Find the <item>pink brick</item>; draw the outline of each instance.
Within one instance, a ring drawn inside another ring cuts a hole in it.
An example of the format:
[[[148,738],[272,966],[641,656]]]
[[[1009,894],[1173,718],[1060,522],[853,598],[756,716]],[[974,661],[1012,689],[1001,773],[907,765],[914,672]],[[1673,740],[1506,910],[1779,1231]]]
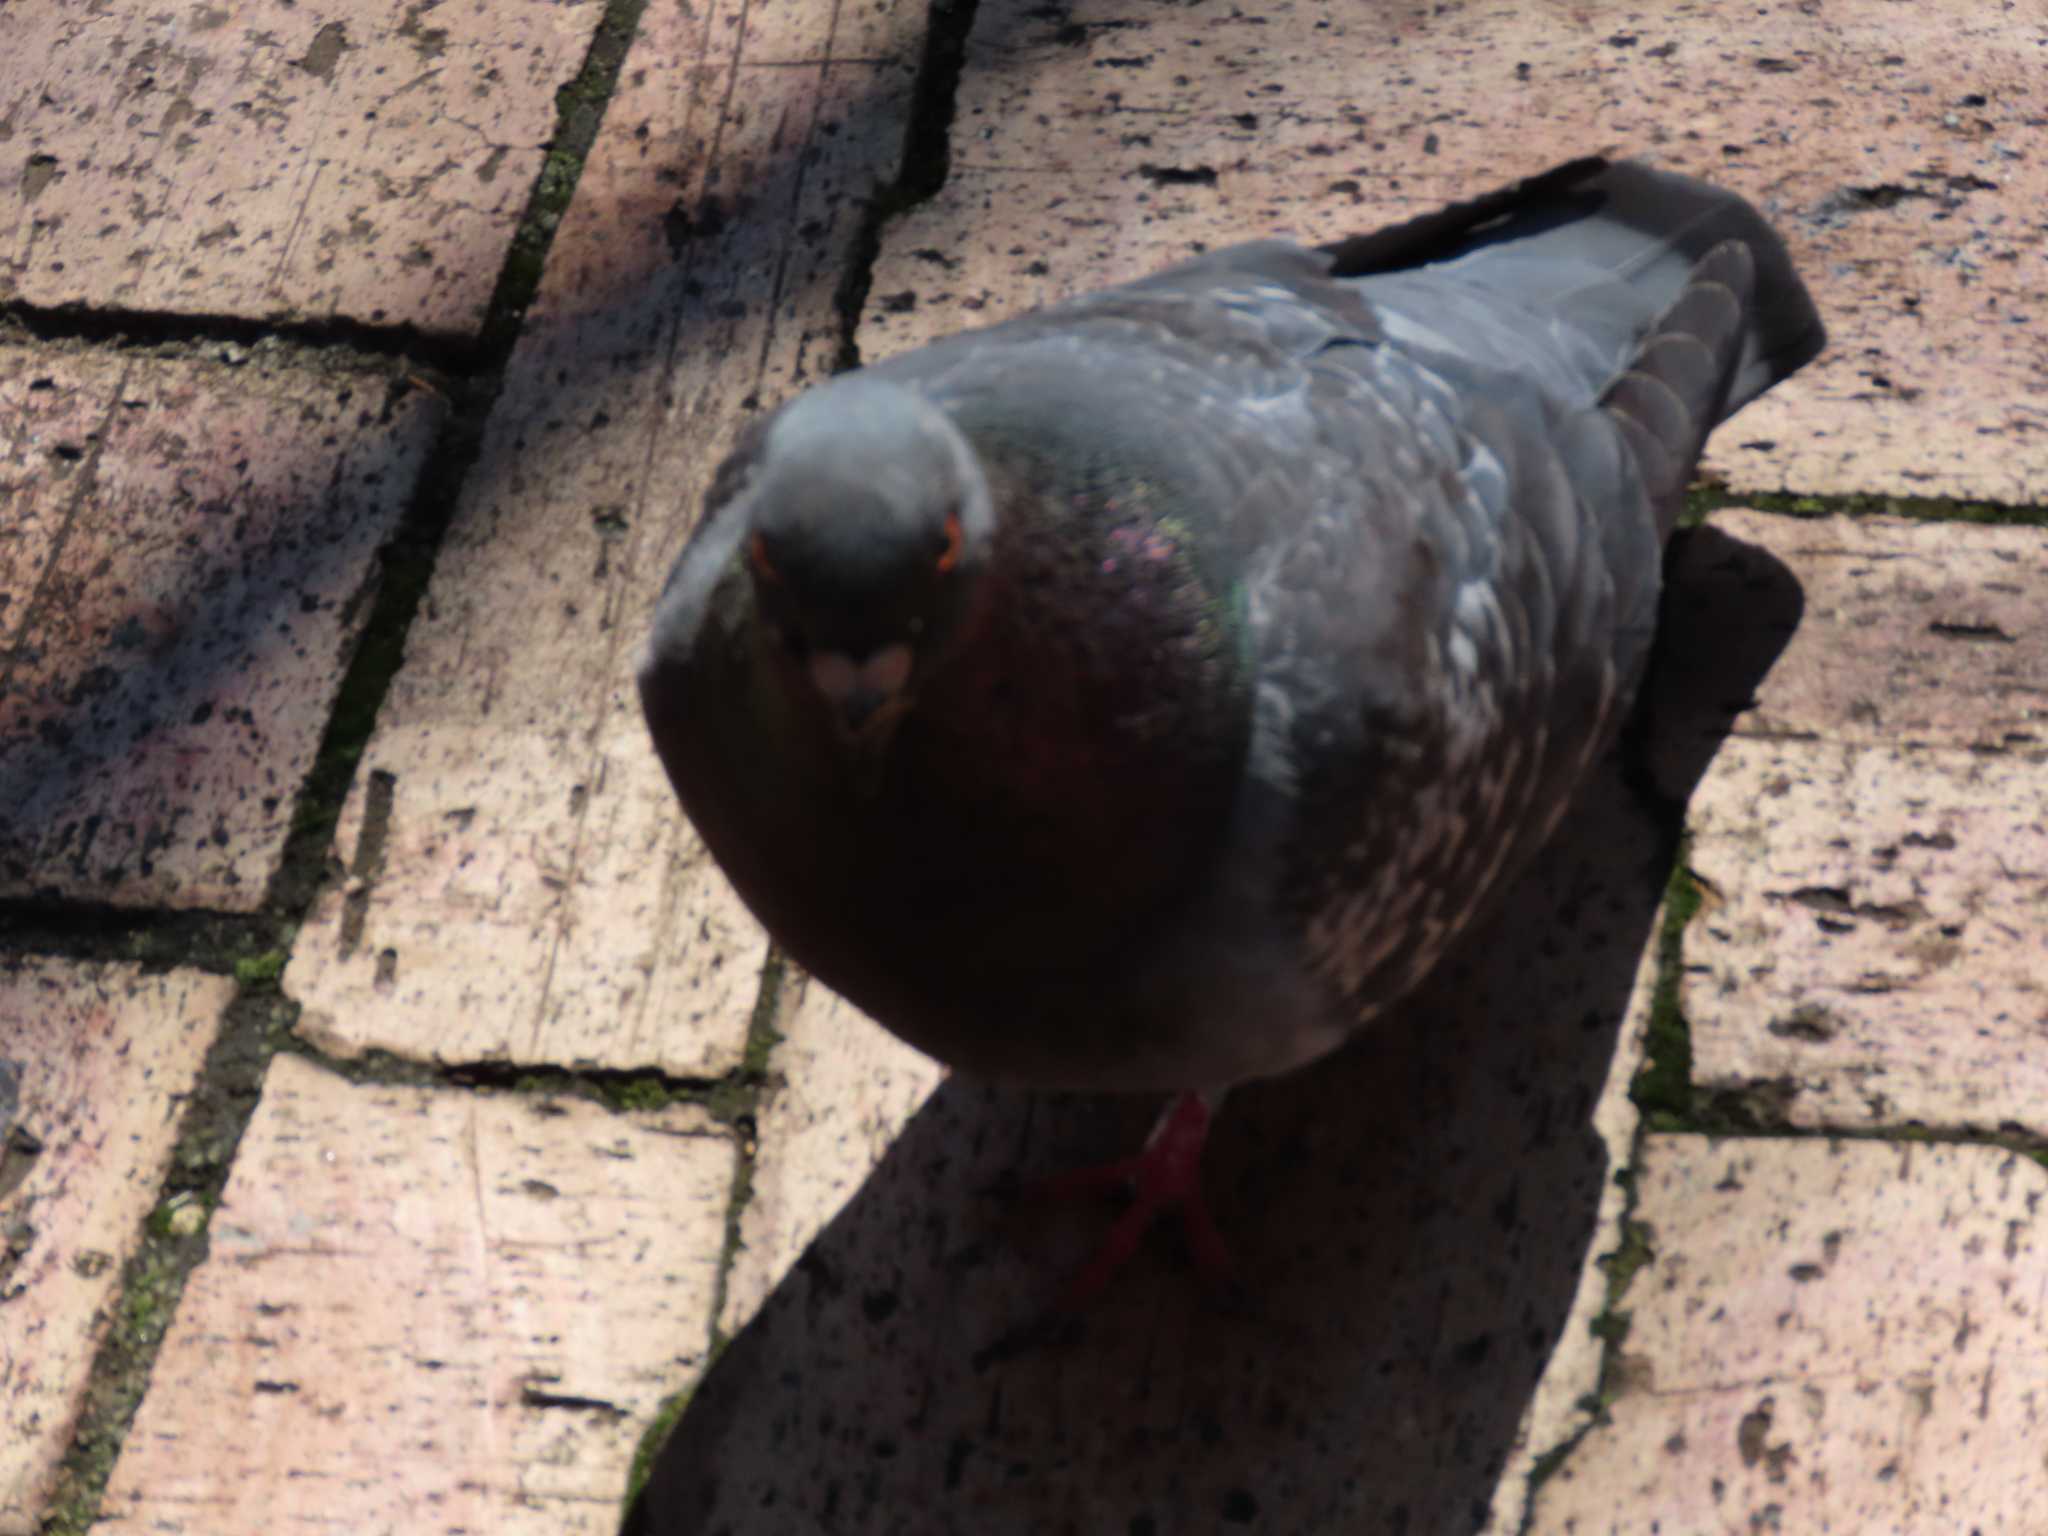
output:
[[[1764,680],[1738,734],[1888,746],[1941,745],[2019,752],[2048,743],[2048,538],[2048,530],[1869,517],[1787,518],[1732,509],[1715,515],[1712,525],[1722,533],[1775,552],[1798,579],[1805,603],[1793,645]]]
[[[0,1534],[25,1536],[40,1529],[54,1474],[71,1439],[97,1348],[116,1313],[121,1276],[163,1187],[182,1105],[194,1086],[234,984],[186,970],[145,977],[133,966],[33,960],[0,964],[0,1059],[17,1069],[19,1100],[12,1129],[0,1114],[0,1257]]]
[[[2048,1083],[2038,1044],[2048,1011],[2048,625],[2048,531],[1842,518],[1814,521],[1736,513],[1717,516],[1715,526],[1776,554],[1804,587],[1807,608],[1790,643],[1692,798],[1691,863],[1708,893],[1686,936],[1682,1004],[1692,1028],[1695,1076],[1704,1087],[1750,1090],[1797,1125],[1858,1128],[1905,1123],[2042,1130]]]
[[[691,1105],[620,1116],[580,1101],[352,1084],[297,1057],[277,1057],[209,1231],[209,1256],[192,1275],[106,1493],[99,1530],[227,1536],[306,1532],[428,1530],[519,1536],[611,1536],[632,1451],[659,1404],[703,1362],[733,1157],[731,1139]]]
[[[374,553],[396,526],[444,409],[438,399],[370,374],[300,372],[273,362],[178,361],[11,346],[0,350],[0,471],[11,485],[14,538],[0,542],[0,636],[0,895],[56,894],[92,901],[250,910],[262,902],[366,607]]]
[[[1638,1210],[1653,1255],[1621,1299],[1630,1327],[1608,1375],[1609,1412],[1537,1492],[1530,1536],[1753,1536],[1758,1531],[1945,1536],[2031,1529],[2048,1491],[2040,1444],[2048,1426],[2048,1372],[2040,1347],[2038,1300],[2048,1282],[2039,1222],[2048,1177],[2031,1158],[1995,1147],[1656,1137],[1647,1139],[1637,1172]]]
[[[0,202],[0,298],[40,304],[313,321],[341,319],[466,337],[477,328],[555,124],[555,92],[576,73],[604,8],[595,0],[489,5],[470,0],[400,6],[244,0],[166,8],[115,0],[87,8],[51,4],[11,10],[0,80],[0,136],[20,192]]]

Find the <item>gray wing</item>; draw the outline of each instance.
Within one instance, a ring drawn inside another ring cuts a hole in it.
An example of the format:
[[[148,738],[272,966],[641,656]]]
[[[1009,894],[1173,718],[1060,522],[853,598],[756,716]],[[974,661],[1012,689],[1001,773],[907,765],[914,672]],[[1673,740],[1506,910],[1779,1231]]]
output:
[[[1419,270],[1338,275],[1357,248],[1309,252],[1277,242],[1240,247],[1041,316],[1104,372],[1117,334],[1144,334],[1154,398],[1169,400],[1187,456],[1209,462],[1216,532],[1242,574],[1258,659],[1257,728],[1238,835],[1222,859],[1227,879],[1271,891],[1290,935],[1306,934],[1310,962],[1361,1020],[1418,982],[1457,934],[1548,837],[1630,702],[1653,640],[1663,547],[1708,431],[1730,408],[1803,363],[1821,344],[1819,323],[1774,237],[1739,199],[1633,167],[1609,167],[1593,183],[1627,218],[1553,221],[1523,241],[1496,226],[1482,245]],[[1245,943],[1242,904],[1223,901],[1207,941]],[[1788,290],[1760,309],[1753,296],[1759,262]]]
[[[1312,963],[1365,1015],[1419,982],[1500,882],[1548,836],[1631,693],[1653,635],[1661,552],[1653,505],[1619,427],[1596,405],[1571,406],[1533,393],[1468,391],[1397,352],[1360,377],[1328,385],[1327,420],[1359,424],[1348,440],[1380,451],[1353,466],[1371,511],[1346,517],[1333,502],[1308,541],[1271,572],[1260,600],[1271,622],[1270,714],[1294,773],[1295,831],[1284,861],[1284,905],[1305,926]]]
[[[1323,350],[1308,362],[1320,462],[1329,467],[1304,536],[1267,570],[1257,596],[1268,647],[1260,718],[1293,780],[1293,834],[1282,862],[1284,906],[1306,930],[1311,961],[1363,1018],[1407,990],[1549,836],[1633,697],[1653,639],[1663,548],[1707,434],[1741,387],[1753,393],[1818,349],[1820,329],[1800,288],[1784,335],[1755,323],[1756,253],[1741,237],[1722,240],[1660,281],[1616,280],[1561,240],[1533,242],[1522,272],[1498,256],[1355,283],[1378,337]]]

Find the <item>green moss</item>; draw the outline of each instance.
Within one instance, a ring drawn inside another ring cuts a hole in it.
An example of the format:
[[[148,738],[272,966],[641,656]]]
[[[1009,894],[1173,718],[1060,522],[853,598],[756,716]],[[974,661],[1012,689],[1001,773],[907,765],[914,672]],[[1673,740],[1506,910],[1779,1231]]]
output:
[[[1632,1314],[1619,1305],[1635,1275],[1655,1259],[1650,1230],[1645,1224],[1624,1215],[1617,1248],[1597,1260],[1605,1276],[1608,1288],[1604,1308],[1588,1325],[1588,1332],[1603,1345],[1599,1384],[1594,1392],[1580,1399],[1577,1406],[1587,1419],[1568,1439],[1542,1454],[1531,1467],[1528,1484],[1532,1490],[1557,1472],[1586,1434],[1608,1420],[1610,1406],[1622,1393],[1630,1366],[1622,1351],[1632,1327]]]
[[[694,1392],[692,1387],[667,1400],[658,1411],[637,1445],[627,1479],[624,1498],[627,1507],[639,1496],[651,1476],[657,1455],[667,1438],[686,1410]]]
[[[1608,1281],[1604,1309],[1589,1323],[1589,1332],[1608,1347],[1602,1371],[1603,1381],[1607,1380],[1617,1353],[1626,1340],[1632,1325],[1632,1314],[1620,1305],[1636,1274],[1653,1261],[1655,1256],[1650,1230],[1645,1224],[1625,1216],[1621,1222],[1619,1243],[1613,1251],[1600,1257],[1598,1263]]]
[[[2004,525],[2048,525],[2048,505],[2013,505],[1957,498],[1915,497],[1865,493],[1833,496],[1820,496],[1781,492],[1736,493],[1720,485],[1703,484],[1690,491],[1682,524],[1697,522],[1713,511],[1726,507],[1742,507],[1794,517],[1817,518],[1836,515],[1859,516],[1889,516],[1910,519]]]
[[[151,1216],[152,1235],[124,1271],[120,1303],[97,1359],[80,1418],[80,1427],[61,1464],[42,1528],[42,1536],[83,1536],[97,1520],[99,1502],[130,1422],[146,1388],[155,1355],[175,1313],[186,1276],[196,1255],[192,1245],[154,1234],[157,1225],[168,1227],[170,1218],[159,1211]]]
[[[1645,1223],[1626,1217],[1622,1222],[1620,1241],[1616,1249],[1600,1258],[1599,1263],[1608,1283],[1608,1301],[1610,1308],[1624,1295],[1636,1274],[1654,1260],[1655,1254],[1651,1241],[1651,1230]]]
[[[242,957],[235,962],[233,973],[237,982],[246,989],[275,989],[287,962],[288,952],[282,948],[275,948],[255,955]]]
[[[784,1038],[776,1027],[789,977],[788,962],[779,950],[771,949],[763,965],[756,1003],[750,1019],[749,1032],[741,1067],[742,1073],[765,1082],[774,1048]]]
[[[556,127],[495,287],[476,341],[474,373],[467,379],[446,380],[451,417],[416,488],[406,523],[384,552],[361,600],[372,604],[310,773],[296,803],[287,854],[271,899],[286,910],[303,910],[320,884],[332,875],[332,837],[392,677],[401,663],[407,633],[426,592],[441,539],[481,445],[483,427],[500,388],[502,373],[538,284],[560,219],[570,202],[648,0],[610,0],[578,74],[558,90]],[[391,385],[395,392],[415,388],[413,371],[402,368]]]
[[[596,30],[581,70],[556,92],[556,128],[494,292],[482,336],[485,351],[502,355],[509,351],[527,307],[539,285],[556,230],[571,202],[648,0],[611,0]]]
[[[179,1239],[190,1236],[203,1228],[212,1203],[190,1191],[182,1191],[160,1202],[148,1217],[147,1230],[151,1237],[161,1239]]]
[[[1624,1310],[1607,1310],[1596,1316],[1588,1326],[1588,1331],[1612,1350],[1624,1345],[1632,1326],[1632,1314]]]
[[[1532,1491],[1550,1478],[1568,1459],[1577,1444],[1577,1436],[1541,1454],[1532,1465],[1528,1479],[1528,1486]]]
[[[778,949],[771,949],[764,964],[741,1070],[727,1079],[716,1090],[706,1108],[738,1133],[737,1156],[729,1199],[713,1314],[711,1345],[714,1355],[725,1343],[717,1321],[722,1316],[731,1266],[741,1246],[741,1219],[753,1192],[756,1119],[762,1098],[772,1082],[771,1064],[773,1049],[784,1038],[775,1026],[785,1004],[785,993],[792,975],[789,963]]]
[[[231,975],[248,958],[287,948],[293,929],[268,916],[197,912],[154,912],[24,901],[0,912],[0,949],[8,953],[38,953],[89,962],[99,961],[135,964],[150,972],[182,968]]]
[[[1686,865],[1686,847],[1683,842],[1666,891],[1663,922],[1658,935],[1658,970],[1646,1033],[1645,1059],[1631,1086],[1631,1097],[1652,1131],[1686,1127],[1693,1113],[1692,1056],[1689,1025],[1679,1005],[1683,957],[1683,930],[1701,906],[1702,892]]]
[[[711,1315],[710,1352],[713,1359],[730,1342],[723,1328],[723,1316],[729,1292],[731,1271],[743,1244],[743,1216],[754,1191],[755,1149],[749,1133],[737,1146],[733,1174],[726,1209],[725,1225]]]
[[[631,1112],[644,1112],[656,1110],[673,1101],[676,1096],[673,1090],[656,1080],[641,1075],[621,1084],[611,1100],[619,1110]]]

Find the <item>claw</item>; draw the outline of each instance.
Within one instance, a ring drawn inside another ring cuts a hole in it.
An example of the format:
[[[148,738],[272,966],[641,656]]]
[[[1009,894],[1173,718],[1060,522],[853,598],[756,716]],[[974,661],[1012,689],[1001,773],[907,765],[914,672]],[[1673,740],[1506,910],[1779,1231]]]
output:
[[[1070,1315],[1090,1305],[1136,1252],[1146,1232],[1165,1211],[1178,1209],[1190,1255],[1207,1280],[1219,1289],[1228,1288],[1233,1270],[1227,1249],[1205,1203],[1200,1182],[1201,1154],[1221,1093],[1187,1092],[1173,1099],[1137,1154],[1102,1166],[1076,1170],[1044,1180],[1027,1191],[1028,1198],[1063,1201],[1114,1187],[1129,1187],[1133,1199],[1086,1265],[1065,1287],[1054,1307]]]

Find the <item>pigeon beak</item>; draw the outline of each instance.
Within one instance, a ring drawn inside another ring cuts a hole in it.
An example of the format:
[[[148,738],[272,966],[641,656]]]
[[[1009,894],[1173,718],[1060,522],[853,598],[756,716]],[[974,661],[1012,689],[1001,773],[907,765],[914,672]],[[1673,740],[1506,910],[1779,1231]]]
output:
[[[909,644],[898,642],[883,646],[858,662],[842,652],[815,651],[807,661],[811,683],[832,708],[850,740],[867,752],[880,754],[909,703],[906,688],[915,659]]]

